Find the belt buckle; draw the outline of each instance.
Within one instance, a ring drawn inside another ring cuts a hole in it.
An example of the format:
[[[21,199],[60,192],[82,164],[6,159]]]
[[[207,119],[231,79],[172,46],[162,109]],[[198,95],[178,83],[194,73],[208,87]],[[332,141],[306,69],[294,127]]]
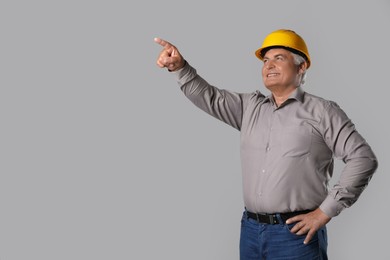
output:
[[[278,219],[276,215],[277,214],[267,214],[269,219],[270,224],[278,224]]]

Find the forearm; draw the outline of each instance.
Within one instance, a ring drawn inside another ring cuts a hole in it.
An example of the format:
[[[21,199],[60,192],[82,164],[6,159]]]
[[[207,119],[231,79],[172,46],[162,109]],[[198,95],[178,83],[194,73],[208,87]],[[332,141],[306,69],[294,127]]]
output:
[[[340,176],[339,180],[329,193],[329,194],[320,207],[329,217],[337,216],[343,210],[353,205],[358,199],[368,184],[372,177],[378,166],[377,160],[374,154],[371,152],[366,151],[366,156],[358,158],[350,159],[346,164]]]

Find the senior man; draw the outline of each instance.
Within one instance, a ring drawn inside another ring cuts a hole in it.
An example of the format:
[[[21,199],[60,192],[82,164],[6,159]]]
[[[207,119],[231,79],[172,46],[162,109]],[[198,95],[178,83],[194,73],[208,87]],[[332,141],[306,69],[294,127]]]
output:
[[[258,91],[250,93],[238,93],[217,88],[205,81],[183,57],[175,46],[159,38],[154,40],[163,47],[156,64],[162,68],[167,68],[176,78],[184,94],[199,108],[240,131],[244,204],[245,208],[241,222],[240,259],[244,260],[277,259],[327,259],[327,239],[326,224],[343,210],[354,204],[369,182],[377,167],[377,159],[371,148],[359,133],[347,115],[336,103],[308,93],[301,88],[305,80],[307,70],[311,64],[310,56],[305,42],[301,36],[291,30],[280,29],[266,36],[261,47],[254,54],[263,61],[262,74],[264,86],[272,93],[266,96]],[[332,188],[327,186],[333,174],[334,158],[341,159],[345,164],[338,181]]]

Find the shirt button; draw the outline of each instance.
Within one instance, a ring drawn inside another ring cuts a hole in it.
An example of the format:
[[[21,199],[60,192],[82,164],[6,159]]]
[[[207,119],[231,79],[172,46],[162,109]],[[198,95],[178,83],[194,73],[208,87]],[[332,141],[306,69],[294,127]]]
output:
[[[270,147],[267,147],[266,150],[269,151],[270,151]]]
[[[262,173],[265,173],[266,172],[264,168],[262,171]]]

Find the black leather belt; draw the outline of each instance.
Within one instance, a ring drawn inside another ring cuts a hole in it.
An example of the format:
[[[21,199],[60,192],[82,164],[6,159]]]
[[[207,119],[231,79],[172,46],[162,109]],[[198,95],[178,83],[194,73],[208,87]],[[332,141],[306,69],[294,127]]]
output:
[[[285,213],[265,214],[258,213],[254,213],[247,211],[246,210],[247,217],[255,220],[260,223],[269,224],[284,224],[286,221],[288,219],[298,215],[305,214],[306,214],[312,211],[310,210],[303,210],[305,211],[300,211]],[[280,223],[279,219],[276,215],[280,215],[281,219],[282,219],[283,223]]]

